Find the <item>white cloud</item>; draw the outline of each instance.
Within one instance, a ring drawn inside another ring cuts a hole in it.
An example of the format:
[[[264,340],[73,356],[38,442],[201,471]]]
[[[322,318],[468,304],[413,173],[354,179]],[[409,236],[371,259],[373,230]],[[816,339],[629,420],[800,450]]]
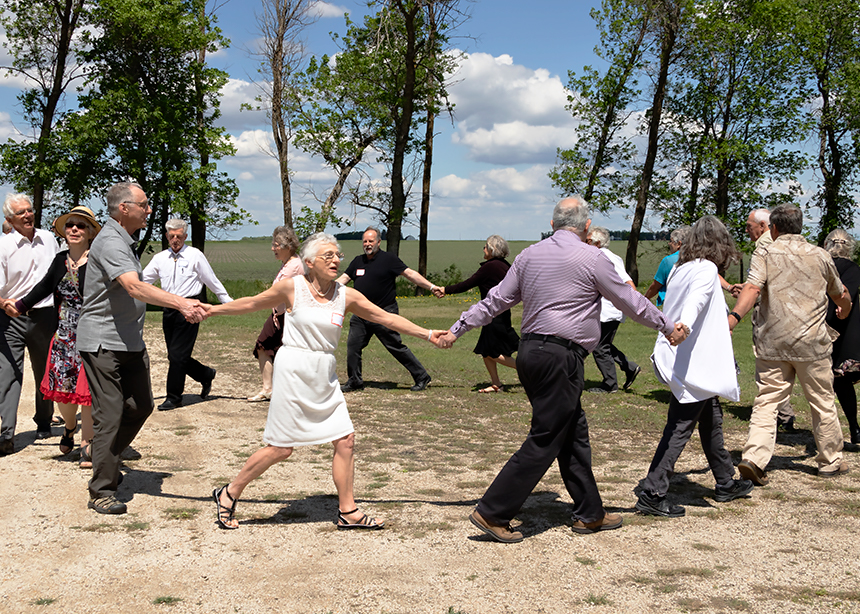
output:
[[[242,110],[242,105],[246,104],[256,108],[257,104],[255,98],[259,93],[258,87],[249,81],[237,79],[229,79],[221,91],[220,108],[222,114],[217,123],[232,132],[260,126],[269,123],[263,111],[249,110]]]
[[[323,18],[337,18],[341,17],[346,13],[352,12],[350,10],[342,6],[320,1],[315,3],[312,8],[318,17]]]
[[[567,93],[559,77],[544,69],[533,69],[515,64],[511,56],[503,55],[496,57],[483,53],[464,54],[449,90],[458,126],[451,142],[467,148],[468,157],[477,161],[499,164],[551,163],[555,160],[557,147],[569,147],[576,141],[573,132],[574,120],[565,109]]]

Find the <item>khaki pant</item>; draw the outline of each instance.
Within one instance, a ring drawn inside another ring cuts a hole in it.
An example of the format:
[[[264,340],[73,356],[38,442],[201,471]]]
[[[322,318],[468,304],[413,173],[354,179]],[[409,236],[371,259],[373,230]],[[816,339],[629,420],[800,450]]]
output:
[[[743,451],[743,460],[750,461],[764,471],[773,454],[777,430],[776,417],[778,408],[789,396],[796,376],[809,403],[812,415],[812,429],[818,452],[816,459],[820,470],[830,471],[837,468],[842,460],[843,439],[834,399],[831,359],[827,357],[816,361],[800,362],[756,360],[756,378],[758,389],[751,415],[748,440]]]

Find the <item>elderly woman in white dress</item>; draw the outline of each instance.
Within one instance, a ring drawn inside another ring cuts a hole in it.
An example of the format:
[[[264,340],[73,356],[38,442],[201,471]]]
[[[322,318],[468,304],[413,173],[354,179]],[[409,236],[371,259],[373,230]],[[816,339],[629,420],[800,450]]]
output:
[[[339,500],[337,529],[381,529],[385,523],[360,512],[354,500],[354,429],[337,379],[335,355],[345,315],[349,312],[402,333],[435,342],[445,331],[429,331],[397,315],[386,312],[370,302],[359,292],[335,282],[342,254],[334,237],[323,232],[309,237],[299,253],[306,273],[279,282],[258,295],[239,299],[227,304],[208,307],[210,315],[250,313],[285,303],[289,310],[284,317],[282,347],[275,357],[273,391],[263,440],[266,445],[251,456],[233,482],[213,491],[219,525],[225,529],[238,529],[235,511],[237,502],[247,485],[272,465],[289,457],[295,447],[331,442],[334,446],[332,473]]]
[[[682,323],[689,331],[688,338],[681,345],[673,346],[661,335],[656,342],[653,357],[656,376],[672,390],[668,419],[635,507],[642,514],[670,517],[684,516],[683,506],[669,504],[666,496],[675,464],[697,424],[702,447],[716,481],[715,501],[726,502],[746,495],[754,489],[751,480],[734,480],[734,466],[724,443],[722,426],[723,414],[718,396],[734,401],[739,400],[739,390],[727,317],[727,308],[719,276],[738,255],[734,243],[722,222],[714,216],[705,216],[694,225],[680,251],[679,260],[669,276],[663,312],[670,321]]]

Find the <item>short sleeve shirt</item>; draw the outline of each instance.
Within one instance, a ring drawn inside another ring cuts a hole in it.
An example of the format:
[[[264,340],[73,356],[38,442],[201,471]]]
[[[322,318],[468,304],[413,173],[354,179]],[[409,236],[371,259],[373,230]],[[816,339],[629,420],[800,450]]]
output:
[[[143,330],[146,304],[131,297],[118,281],[118,277],[129,272],[134,272],[141,278],[142,269],[133,249],[133,239],[116,220],[110,218],[93,241],[89,252],[82,308],[77,331],[77,347],[79,351],[96,352],[101,348],[113,351],[144,351]]]
[[[379,250],[373,259],[369,259],[366,254],[362,254],[353,259],[345,272],[354,282],[354,288],[360,292],[369,300],[376,305],[384,308],[396,302],[396,278],[408,268],[395,254]]]
[[[761,302],[754,323],[753,336],[757,358],[775,361],[815,361],[831,355],[832,338],[825,321],[829,295],[839,295],[842,291],[842,284],[832,258],[825,250],[808,243],[802,235],[789,234],[780,236],[769,245],[758,247],[753,254],[747,281],[761,290]]]
[[[662,260],[654,277],[654,281],[660,283],[662,287],[658,292],[656,303],[658,307],[662,305],[665,299],[667,281],[672,270],[679,258],[679,251],[677,251],[667,256]]]

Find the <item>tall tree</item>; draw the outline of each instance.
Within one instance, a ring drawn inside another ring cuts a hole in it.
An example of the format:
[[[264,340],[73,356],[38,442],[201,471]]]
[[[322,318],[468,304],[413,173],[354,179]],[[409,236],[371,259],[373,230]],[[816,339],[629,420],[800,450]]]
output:
[[[94,67],[88,79],[92,89],[80,97],[82,112],[71,124],[69,132],[82,123],[90,130],[79,134],[105,144],[99,165],[108,170],[99,179],[106,182],[129,177],[137,179],[149,195],[154,210],[139,249],[143,249],[156,226],[160,228],[171,213],[187,216],[191,208],[202,198],[208,203],[207,218],[214,225],[230,226],[247,217],[247,213],[235,207],[236,189],[234,180],[215,170],[213,162],[201,167],[198,153],[203,145],[212,161],[234,151],[223,130],[215,127],[218,111],[218,94],[227,74],[201,64],[198,59],[201,47],[211,50],[224,43],[218,31],[201,22],[205,17],[191,0],[102,0],[93,12],[94,30],[88,37],[89,48],[84,56]],[[201,116],[201,92],[206,112]]]
[[[0,177],[21,189],[32,193],[36,225],[40,227],[46,198],[56,179],[61,161],[57,154],[58,148],[54,134],[55,125],[61,114],[61,102],[71,82],[83,76],[84,71],[77,58],[74,47],[75,36],[86,23],[88,6],[84,0],[6,0],[0,10],[0,21],[6,33],[5,45],[12,58],[12,65],[4,68],[27,78],[30,85],[18,97],[23,109],[24,120],[30,125],[32,132],[19,141],[12,140],[0,146]]]
[[[796,0],[796,15],[795,44],[800,51],[808,75],[818,96],[812,114],[817,151],[817,168],[823,184],[813,200],[821,209],[818,238],[821,243],[828,232],[839,226],[851,229],[856,206],[853,194],[860,169],[860,59],[860,2],[853,0]]]
[[[634,283],[638,284],[638,265],[637,256],[639,239],[647,208],[651,184],[658,151],[663,104],[669,81],[670,68],[676,58],[675,50],[687,22],[690,9],[688,0],[647,0],[647,5],[651,13],[651,20],[655,24],[654,35],[659,44],[655,47],[656,57],[656,77],[653,87],[652,101],[647,116],[647,147],[636,196],[636,203],[626,253],[625,266]]]
[[[270,119],[275,148],[274,154],[278,161],[281,186],[284,224],[292,229],[294,221],[291,187],[290,156],[290,142],[294,133],[293,120],[299,105],[296,79],[305,56],[303,36],[304,29],[317,19],[314,10],[315,0],[261,0],[261,11],[256,15],[260,38],[260,46],[255,55],[261,60],[260,74],[264,78],[257,84],[261,91],[259,98]]]
[[[641,92],[637,88],[638,72],[643,68],[642,59],[647,45],[651,14],[645,3],[633,0],[603,0],[600,9],[592,8],[591,15],[600,33],[600,43],[595,49],[596,55],[608,63],[604,74],[590,66],[584,66],[581,77],[569,70],[567,109],[578,122],[576,129],[577,148],[558,151],[559,162],[549,174],[552,184],[564,195],[580,194],[597,210],[606,211],[623,203],[630,188],[630,163],[634,156],[635,148],[630,140],[618,135],[627,124],[634,109],[631,105]]]

